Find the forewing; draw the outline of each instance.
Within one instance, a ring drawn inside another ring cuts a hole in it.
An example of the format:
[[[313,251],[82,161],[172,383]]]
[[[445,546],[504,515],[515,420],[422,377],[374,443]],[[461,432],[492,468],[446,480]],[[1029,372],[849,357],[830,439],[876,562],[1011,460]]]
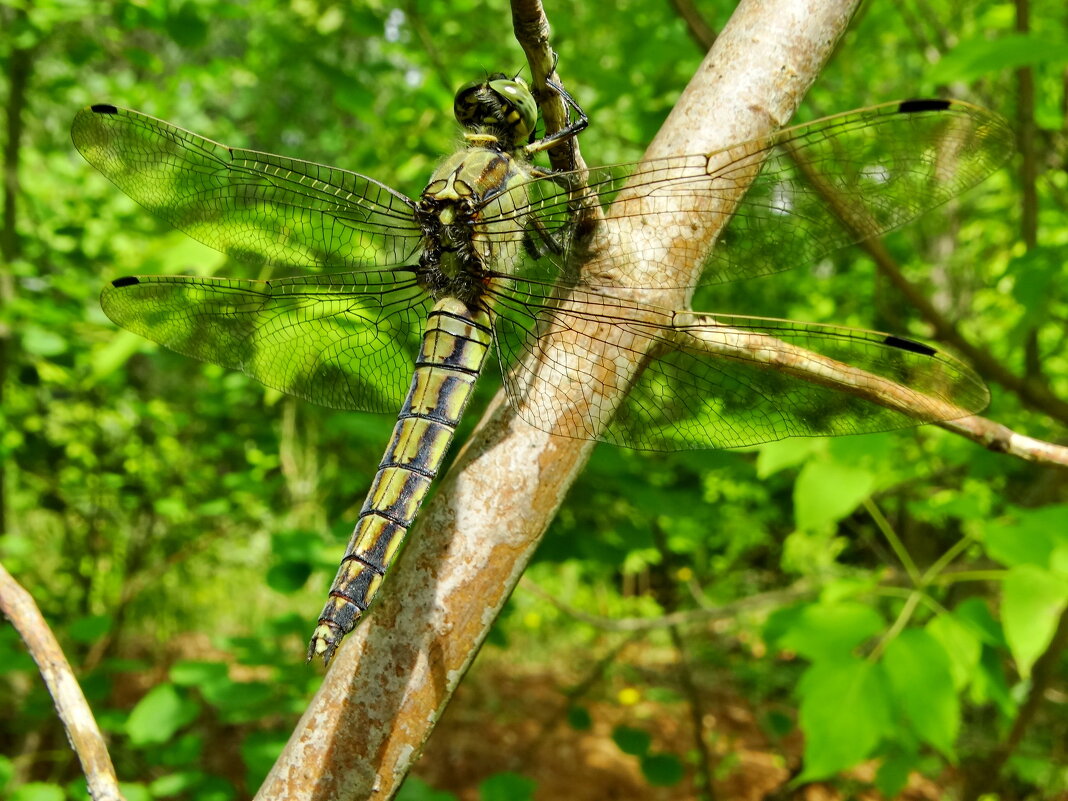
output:
[[[640,287],[664,288],[696,282],[656,273],[663,262],[702,264],[699,284],[709,284],[768,274],[815,262],[831,251],[889,231],[946,202],[991,174],[1014,150],[1013,135],[1005,120],[990,111],[962,102],[926,100],[889,103],[822,119],[712,153],[591,169],[586,173],[565,173],[535,180],[528,185],[529,205],[515,214],[514,221],[552,237],[574,255],[579,240],[575,228],[576,196],[562,188],[585,182],[607,215],[595,239],[599,248],[586,265],[587,283],[597,284],[603,275],[641,275]],[[745,191],[712,252],[699,242],[701,226],[712,226],[737,195]]]
[[[600,440],[644,451],[740,447],[797,436],[826,436],[884,431],[964,416],[984,409],[989,395],[981,380],[961,362],[924,344],[871,331],[780,320],[665,311],[594,292],[574,292],[568,310],[554,308],[547,294],[540,304],[529,289],[524,293],[510,292],[497,303],[495,324],[507,391],[519,415],[530,424],[558,435]]]
[[[272,388],[331,408],[379,412],[396,411],[406,395],[429,302],[409,271],[386,270],[259,281],[181,276],[143,276],[118,279],[102,291],[101,306],[116,324],[180,353],[243,372]]]
[[[146,209],[199,241],[243,261],[301,268],[338,268],[353,269],[404,264],[419,248],[421,233],[412,216],[414,203],[403,195],[366,176],[315,163],[225,146],[139,112],[99,104],[80,110],[72,125],[72,140],[87,161]]]

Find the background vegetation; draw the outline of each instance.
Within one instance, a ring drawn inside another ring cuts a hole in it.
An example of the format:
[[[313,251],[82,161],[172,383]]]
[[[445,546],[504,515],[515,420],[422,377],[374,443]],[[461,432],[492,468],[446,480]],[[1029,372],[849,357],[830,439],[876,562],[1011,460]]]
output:
[[[68,126],[78,107],[102,100],[139,109],[219,140],[356,169],[416,195],[440,157],[459,141],[449,113],[455,87],[488,71],[523,68],[505,3],[156,0],[105,2],[0,2],[6,182],[0,281],[0,559],[35,596],[61,638],[106,731],[128,798],[234,799],[254,793],[319,679],[302,660],[304,645],[392,424],[390,419],[307,407],[233,373],[187,360],[113,327],[95,300],[104,282],[129,273],[232,273],[222,257],[158,223],[83,162],[70,145]],[[874,788],[887,797],[1056,798],[1068,794],[1064,608],[1068,595],[1066,473],[990,452],[933,427],[883,435],[776,443],[742,452],[646,454],[600,446],[403,793],[406,799],[814,797],[814,781],[841,798]],[[1068,399],[1068,243],[1065,121],[1067,45],[1063,2],[1040,0],[1029,10],[1032,34],[1015,33],[1017,8],[1000,2],[867,4],[798,114],[801,120],[903,96],[950,95],[992,107],[1036,133],[1021,140],[1038,178],[1014,162],[972,193],[885,241],[903,271],[970,342],[1024,382],[992,385],[991,418],[1039,439],[1065,440],[1064,407],[1034,401],[1044,391]],[[591,165],[638,158],[704,54],[677,8],[646,0],[547,2],[562,76],[593,122],[581,145]],[[858,325],[931,339],[934,334],[857,249],[776,277],[721,287],[702,304],[710,309]],[[37,801],[84,797],[84,784],[33,667],[12,629],[0,632],[0,797]],[[695,9],[714,30],[725,23],[733,4],[707,0]],[[465,430],[498,384],[484,379]],[[1033,77],[1033,119],[1021,86],[1020,67]],[[696,610],[674,626],[664,614]]]

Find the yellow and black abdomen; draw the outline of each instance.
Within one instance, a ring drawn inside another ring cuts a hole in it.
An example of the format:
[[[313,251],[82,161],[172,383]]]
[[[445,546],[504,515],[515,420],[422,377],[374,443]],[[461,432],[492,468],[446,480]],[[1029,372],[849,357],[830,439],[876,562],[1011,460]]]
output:
[[[367,609],[442,463],[486,357],[491,341],[490,321],[486,311],[473,311],[457,298],[443,298],[430,313],[408,396],[401,410],[390,441],[364,505],[309,648],[309,657],[321,655],[329,659],[342,637],[353,629],[361,614]]]

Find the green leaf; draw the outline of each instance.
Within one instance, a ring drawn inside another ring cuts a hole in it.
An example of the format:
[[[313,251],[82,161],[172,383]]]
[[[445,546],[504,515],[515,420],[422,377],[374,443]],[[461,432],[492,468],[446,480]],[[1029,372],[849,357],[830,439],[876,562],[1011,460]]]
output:
[[[206,38],[208,30],[207,22],[199,16],[194,2],[186,2],[180,6],[177,14],[169,19],[167,27],[169,33],[177,45],[183,48],[192,49],[200,47]]]
[[[976,633],[970,626],[958,619],[952,614],[943,614],[935,617],[927,624],[926,630],[934,639],[938,641],[949,658],[949,663],[954,686],[959,691],[968,685],[973,679],[980,660],[982,645]]]
[[[879,614],[869,606],[854,602],[835,603],[823,603],[809,604],[803,608],[776,643],[778,647],[791,650],[815,662],[823,660],[836,660],[848,655],[859,645],[883,630],[885,623]]]
[[[651,736],[645,731],[625,726],[616,726],[612,733],[612,739],[623,753],[641,757],[647,753],[651,744]]]
[[[851,656],[833,661],[815,663],[804,674],[798,686],[801,699],[799,720],[805,736],[804,768],[798,782],[822,779],[846,769],[869,757],[888,729],[890,717],[888,692],[885,679],[878,665]]]
[[[168,767],[177,768],[193,769],[199,767],[202,763],[204,744],[203,734],[184,733],[169,741],[165,750],[160,756],[157,764]]]
[[[928,81],[934,84],[943,84],[961,81],[970,81],[985,75],[1041,64],[1055,64],[1068,62],[1068,44],[1029,34],[1007,34],[995,39],[978,38],[964,41],[941,59],[930,71],[927,76]]]
[[[647,782],[652,786],[665,787],[675,785],[683,779],[683,766],[677,757],[671,754],[648,754],[641,759],[641,770]]]
[[[969,698],[974,705],[992,704],[996,706],[1006,720],[1014,718],[1017,710],[1017,703],[1012,696],[1006,675],[1005,661],[1000,651],[992,648],[984,648],[982,654],[978,670],[969,688]]]
[[[479,784],[479,793],[480,801],[531,801],[537,785],[535,781],[515,773],[509,772],[503,772],[490,776]]]
[[[233,801],[238,795],[233,785],[222,776],[206,775],[196,789],[195,795],[188,796],[198,801]]]
[[[960,603],[954,611],[955,616],[973,632],[984,644],[999,648],[1007,647],[1002,627],[994,617],[986,601],[982,598],[972,597]]]
[[[756,464],[758,477],[764,479],[782,470],[793,467],[803,462],[813,454],[826,449],[823,440],[816,438],[789,438],[782,440],[765,444],[760,446]]]
[[[231,682],[225,686],[221,685],[209,695],[205,692],[205,697],[218,712],[221,719],[230,723],[250,721],[263,714],[271,707],[275,698],[275,691],[271,683],[256,681]]]
[[[1019,510],[1011,517],[987,523],[981,530],[986,551],[994,559],[1009,567],[1028,564],[1043,567],[1050,567],[1050,555],[1058,546],[1068,544],[1068,505],[1054,505],[1031,510]]]
[[[64,801],[65,795],[63,788],[59,785],[41,782],[31,782],[19,785],[7,798],[11,801]]]
[[[163,798],[180,794],[196,788],[201,784],[205,777],[204,773],[197,771],[185,771],[164,775],[152,781],[148,786],[149,792],[153,798]]]
[[[1046,319],[1058,299],[1061,264],[1068,262],[1068,245],[1034,247],[1010,259],[1006,272],[1013,279],[1012,296],[1026,311],[1020,322],[1020,328],[1031,330]]]
[[[0,753],[0,793],[3,792],[14,775],[15,771],[14,764],[10,758]]]
[[[288,737],[283,732],[261,731],[254,731],[246,735],[240,746],[241,757],[246,769],[246,784],[250,787],[259,787],[262,783],[285,746]]]
[[[272,565],[267,572],[266,580],[269,587],[277,592],[288,594],[300,590],[304,585],[312,573],[313,567],[310,563],[286,561]]]
[[[20,338],[23,349],[30,354],[42,357],[52,357],[64,353],[67,349],[67,342],[61,335],[52,330],[46,329],[40,326],[31,324],[22,329]]]
[[[925,630],[908,629],[889,642],[882,657],[882,662],[893,693],[895,708],[903,713],[919,739],[935,747],[948,759],[954,760],[954,745],[960,726],[960,705],[953,679],[949,657],[941,643]]]
[[[875,781],[876,787],[885,798],[898,798],[907,784],[909,773],[918,767],[918,762],[916,754],[900,750],[896,750],[883,760],[876,774]]]
[[[1021,675],[1027,678],[1035,661],[1050,644],[1059,618],[1068,603],[1068,583],[1064,576],[1030,565],[1021,565],[1011,569],[1003,584],[1001,611],[1006,639]]]
[[[409,776],[402,785],[394,801],[458,801],[457,796],[449,792],[436,790],[416,776]]]
[[[91,615],[75,619],[67,629],[67,633],[75,642],[86,643],[94,643],[110,630],[113,620],[110,615]]]
[[[592,726],[592,719],[589,712],[585,707],[578,705],[571,705],[567,711],[567,719],[571,728],[578,731],[588,731]]]
[[[179,729],[196,718],[198,709],[196,704],[182,697],[171,683],[164,683],[153,688],[134,707],[126,721],[125,730],[134,746],[143,746],[161,744],[169,741]]]
[[[229,682],[229,669],[227,664],[220,662],[189,660],[174,663],[169,672],[169,678],[176,686],[184,686],[203,687],[209,684],[213,685],[222,682]]]
[[[134,783],[120,782],[120,789],[125,801],[152,801],[152,797],[147,786],[142,783]]]
[[[794,487],[795,523],[799,529],[818,529],[837,522],[852,513],[863,500],[869,497],[876,484],[876,475],[855,465],[824,459],[807,462],[800,472]]]

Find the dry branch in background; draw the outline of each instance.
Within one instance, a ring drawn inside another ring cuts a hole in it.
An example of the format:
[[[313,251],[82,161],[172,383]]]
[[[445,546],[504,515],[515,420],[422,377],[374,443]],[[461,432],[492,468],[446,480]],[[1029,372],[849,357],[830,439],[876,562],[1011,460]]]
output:
[[[115,773],[105,742],[86,699],[58,642],[31,596],[0,564],[0,608],[19,634],[36,664],[51,696],[70,743],[78,758],[87,781],[89,792],[94,801],[123,801]]]

